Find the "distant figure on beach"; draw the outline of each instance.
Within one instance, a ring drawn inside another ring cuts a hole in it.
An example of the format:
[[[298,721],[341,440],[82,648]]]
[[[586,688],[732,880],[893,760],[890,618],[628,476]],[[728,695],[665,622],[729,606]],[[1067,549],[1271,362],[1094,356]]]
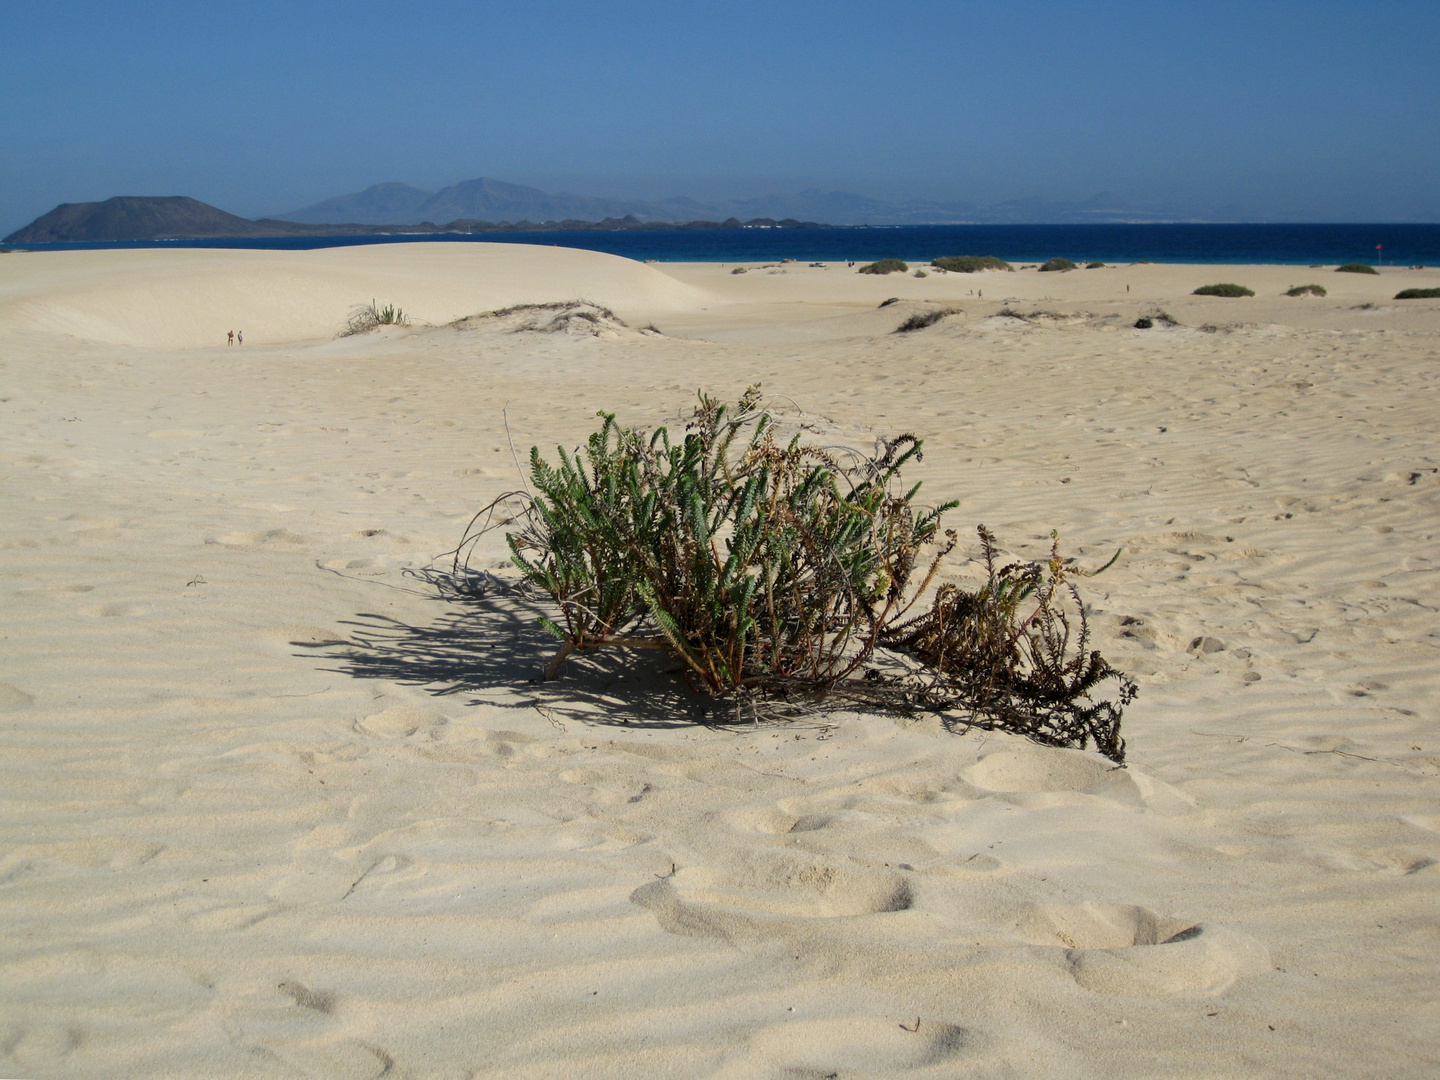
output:
[[[243,345],[243,331],[236,331],[237,344]]]
[[[228,332],[227,339],[227,345],[233,346],[235,342],[235,331],[232,330]]]

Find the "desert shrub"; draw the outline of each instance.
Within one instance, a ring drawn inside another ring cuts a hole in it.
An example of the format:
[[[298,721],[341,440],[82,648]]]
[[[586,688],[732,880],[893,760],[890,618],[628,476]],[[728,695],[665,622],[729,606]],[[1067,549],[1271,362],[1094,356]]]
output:
[[[917,268],[914,272],[913,276],[917,278],[925,278],[929,276],[926,271],[922,269]]]
[[[1088,624],[1074,578],[1088,575],[1069,569],[1053,532],[1051,553],[1047,562],[1015,561],[999,566],[995,538],[983,525],[978,528],[987,580],[973,592],[952,584],[940,587],[928,612],[886,631],[883,639],[886,645],[909,652],[939,676],[941,686],[953,696],[953,702],[987,724],[1015,731],[1051,745],[1082,746],[1093,740],[1097,750],[1118,763],[1124,760],[1124,741],[1119,737],[1122,711],[1138,693],[1136,684],[1111,666],[1098,651],[1090,650]],[[1120,686],[1116,701],[1085,703],[1098,683],[1114,678]]]
[[[1310,284],[1301,286],[1294,286],[1287,290],[1284,295],[1288,297],[1297,297],[1307,295],[1312,295],[1323,297],[1327,296],[1327,291],[1323,286],[1316,284]]]
[[[1153,327],[1154,323],[1152,319],[1147,317],[1141,317],[1135,322],[1134,327],[1138,329],[1149,329]]]
[[[886,258],[861,267],[856,272],[864,274],[875,274],[882,275],[897,272],[908,272],[909,268],[908,264],[901,260],[893,258]]]
[[[1255,295],[1253,290],[1234,283],[1220,283],[1202,286],[1193,291],[1193,295],[1224,297],[1230,298],[1251,297]]]
[[[1402,291],[1396,294],[1395,299],[1399,300],[1404,299],[1428,299],[1440,298],[1440,288],[1410,288]]]
[[[1057,257],[1048,260],[1039,266],[1039,272],[1052,272],[1067,271],[1076,269],[1077,265],[1070,260],[1062,257]]]
[[[1337,267],[1335,272],[1340,272],[1366,274],[1376,275],[1380,272],[1375,268],[1367,264],[1361,263],[1347,263]]]
[[[373,299],[369,305],[358,305],[353,308],[348,318],[346,328],[340,333],[342,337],[366,333],[384,325],[395,325],[404,326],[409,324],[409,319],[402,310],[392,304],[380,308]]]
[[[914,314],[908,318],[897,327],[894,333],[906,333],[926,328],[937,323],[947,316],[956,313],[956,308],[938,308]]]
[[[747,267],[737,267],[731,270],[732,275],[744,274],[748,272]]]
[[[476,516],[453,556],[451,581],[466,580],[468,554],[488,529],[516,525],[505,537],[524,580],[555,604],[556,615],[539,621],[561,644],[545,675],[552,679],[574,651],[616,647],[660,649],[675,655],[694,690],[746,702],[863,702],[904,711],[937,711],[953,722],[1013,730],[1050,745],[1094,746],[1121,763],[1120,715],[1136,687],[1092,651],[1072,568],[1053,541],[1049,561],[998,564],[994,537],[979,530],[989,580],[976,593],[945,585],[924,613],[909,617],[958,539],[952,530],[939,537],[942,515],[957,504],[922,507],[900,471],[921,455],[922,444],[913,434],[878,440],[870,455],[780,440],[754,386],[733,406],[702,396],[682,439],[673,442],[667,429],[623,429],[608,412],[582,451],[560,453],[553,467],[533,447],[529,466],[535,493],[506,495]],[[1111,677],[1120,680],[1117,700],[1091,703],[1092,691]]]
[[[1106,264],[1102,261],[1090,261],[1085,264],[1085,269],[1105,268]]]
[[[1013,266],[1004,260],[994,256],[949,256],[933,259],[931,265],[935,267],[949,272],[972,273],[991,270],[1013,271]]]

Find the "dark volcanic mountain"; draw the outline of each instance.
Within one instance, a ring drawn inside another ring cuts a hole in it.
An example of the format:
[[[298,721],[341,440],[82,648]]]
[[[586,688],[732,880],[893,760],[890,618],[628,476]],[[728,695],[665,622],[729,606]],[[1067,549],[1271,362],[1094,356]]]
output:
[[[231,214],[192,198],[182,196],[162,197],[118,196],[102,202],[62,204],[25,227],[5,238],[6,243],[35,243],[165,239],[174,238],[227,238],[276,235],[275,228]]]

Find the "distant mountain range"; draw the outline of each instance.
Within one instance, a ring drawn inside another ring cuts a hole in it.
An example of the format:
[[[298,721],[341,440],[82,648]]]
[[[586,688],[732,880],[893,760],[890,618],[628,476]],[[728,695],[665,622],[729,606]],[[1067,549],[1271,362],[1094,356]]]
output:
[[[837,225],[993,224],[1162,221],[1158,214],[1128,207],[1117,197],[1106,192],[1079,203],[1027,198],[984,207],[967,203],[887,202],[852,193],[810,189],[793,194],[714,202],[678,197],[648,202],[561,194],[487,178],[461,182],[432,193],[398,182],[378,184],[354,194],[335,197],[287,214],[251,221],[188,197],[117,196],[102,202],[63,204],[4,239],[6,243],[107,242],[147,240],[450,232],[455,233],[676,228],[811,227],[822,221]]]
[[[887,202],[848,192],[810,189],[796,193],[707,203],[684,197],[642,201],[553,193],[484,177],[458,183],[432,193],[398,182],[381,183],[353,194],[331,198],[293,212],[276,215],[279,220],[311,224],[392,224],[402,222],[447,222],[463,219],[495,222],[585,220],[632,217],[641,222],[670,222],[742,220],[761,218],[822,221],[837,225],[1070,223],[1160,220],[1161,214],[1130,206],[1108,191],[1079,203],[1028,198],[987,206],[961,202]]]
[[[524,219],[500,222],[461,218],[441,225],[426,221],[413,224],[303,223],[273,219],[248,220],[187,197],[118,196],[101,202],[62,204],[4,239],[3,243],[23,244],[198,239],[264,238],[295,236],[451,234],[477,234],[519,232],[653,230],[660,229],[817,228],[817,222],[769,219],[669,222],[643,222],[633,216],[605,218],[599,221],[567,219],[536,222]]]

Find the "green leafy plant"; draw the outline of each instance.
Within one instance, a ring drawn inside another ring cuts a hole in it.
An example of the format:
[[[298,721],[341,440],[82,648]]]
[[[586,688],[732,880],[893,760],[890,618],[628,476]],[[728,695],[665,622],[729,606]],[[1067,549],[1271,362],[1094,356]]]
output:
[[[1347,263],[1337,267],[1336,272],[1356,273],[1363,274],[1378,275],[1379,271],[1374,267],[1364,263]]]
[[[1327,290],[1323,286],[1316,284],[1308,284],[1310,285],[1294,286],[1287,290],[1284,295],[1288,297],[1298,297],[1308,295],[1313,295],[1324,298],[1327,294]]]
[[[799,434],[783,443],[754,386],[733,406],[703,395],[683,436],[621,427],[609,412],[582,451],[560,453],[554,467],[531,449],[532,493],[512,493],[478,513],[455,552],[452,579],[462,579],[473,547],[490,528],[516,525],[505,537],[524,580],[556,605],[540,624],[561,643],[545,674],[552,679],[575,652],[608,648],[660,649],[675,655],[694,690],[737,701],[861,701],[892,709],[941,711],[952,722],[1003,727],[1055,745],[1094,746],[1117,762],[1124,761],[1119,718],[1136,687],[1088,649],[1089,634],[1070,568],[1053,544],[1049,562],[997,564],[994,537],[980,529],[990,584],[975,593],[944,585],[923,615],[911,616],[958,540],[952,530],[940,537],[941,516],[957,504],[922,507],[900,471],[921,456],[922,442],[910,434],[878,440],[873,454],[806,445]],[[1110,677],[1121,680],[1118,702],[1089,703],[1093,690]],[[496,523],[495,509],[503,503],[514,510]]]
[[[1440,288],[1410,288],[1401,291],[1395,295],[1395,299],[1427,299],[1440,298]]]
[[[901,260],[893,258],[885,258],[858,268],[857,273],[882,275],[897,272],[908,272],[909,268],[908,264]]]
[[[971,273],[993,270],[1013,271],[1013,266],[1004,260],[994,256],[947,256],[931,260],[931,265],[948,272]]]
[[[1039,272],[1059,272],[1077,269],[1077,265],[1072,261],[1066,258],[1061,257],[1057,257],[1048,260],[1039,266]]]
[[[1251,297],[1255,295],[1254,291],[1246,287],[1232,283],[1219,283],[1210,285],[1202,286],[1194,290],[1193,295],[1223,297],[1230,298]]]

